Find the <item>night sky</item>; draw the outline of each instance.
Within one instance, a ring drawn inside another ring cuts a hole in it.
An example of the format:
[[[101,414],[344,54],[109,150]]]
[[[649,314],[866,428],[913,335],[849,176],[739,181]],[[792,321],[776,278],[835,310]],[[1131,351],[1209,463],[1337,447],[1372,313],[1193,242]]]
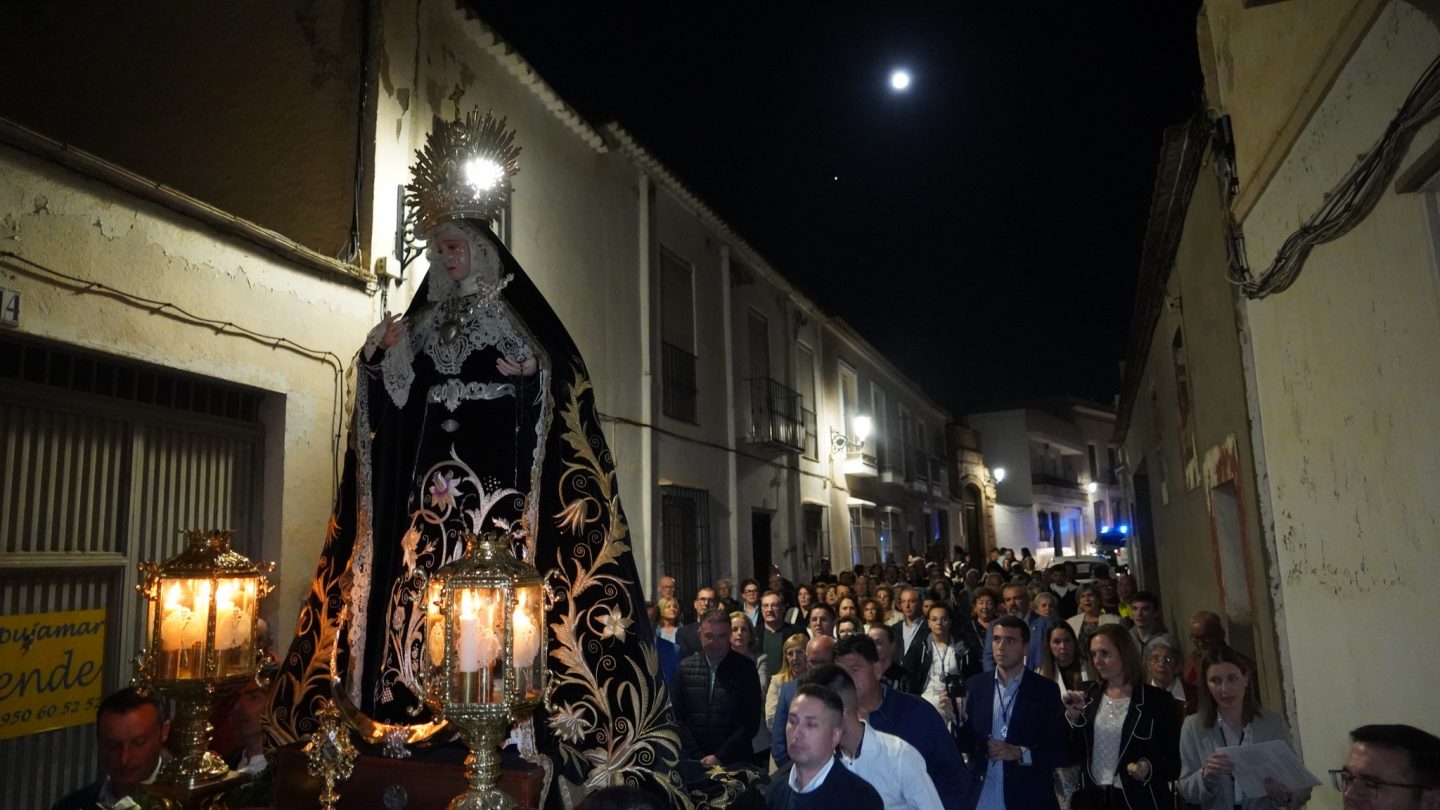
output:
[[[1194,37],[1197,0],[1132,0],[1091,3],[799,4],[594,3],[582,6],[475,2],[471,5],[500,31],[559,93],[595,124],[617,119],[818,304],[853,325],[934,398],[959,414],[967,407],[1066,394],[1109,403],[1117,392],[1149,196],[1163,127],[1184,119],[1195,107],[1201,81]],[[887,80],[897,66],[914,75],[909,93],[893,94]]]

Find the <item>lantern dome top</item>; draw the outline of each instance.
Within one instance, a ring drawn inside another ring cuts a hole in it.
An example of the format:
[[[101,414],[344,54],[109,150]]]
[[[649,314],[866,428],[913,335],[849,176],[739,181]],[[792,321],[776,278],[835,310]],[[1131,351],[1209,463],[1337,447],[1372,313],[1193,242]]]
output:
[[[229,543],[235,532],[227,530],[201,530],[191,529],[182,531],[188,544],[181,552],[158,566],[157,572],[160,577],[171,578],[195,578],[253,576],[266,574],[273,570],[273,563],[257,563],[231,549]]]
[[[507,584],[517,586],[535,584],[542,582],[542,576],[536,568],[516,558],[510,548],[511,535],[487,531],[478,536],[468,532],[464,533],[465,550],[462,556],[435,573],[433,580],[478,586]]]

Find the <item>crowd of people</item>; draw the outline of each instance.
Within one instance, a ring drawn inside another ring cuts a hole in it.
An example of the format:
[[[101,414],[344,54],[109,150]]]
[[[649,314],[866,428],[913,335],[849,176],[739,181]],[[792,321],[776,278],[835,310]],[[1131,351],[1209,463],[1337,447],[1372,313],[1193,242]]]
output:
[[[1131,576],[1096,567],[1082,583],[1064,561],[1038,572],[1030,556],[992,555],[986,568],[924,564],[863,567],[795,585],[773,571],[766,582],[723,580],[697,588],[688,607],[680,603],[673,577],[662,576],[650,607],[656,647],[686,756],[708,766],[758,768],[769,773],[768,807],[888,808],[994,810],[1003,808],[1281,810],[1305,805],[1311,790],[1268,779],[1260,790],[1239,777],[1229,751],[1273,741],[1294,744],[1281,712],[1261,706],[1254,662],[1227,644],[1223,621],[1215,613],[1199,612],[1188,621],[1188,645],[1162,625],[1159,596],[1136,588]],[[1353,730],[1347,763],[1329,774],[1346,808],[1440,808],[1440,738],[1409,725],[1367,725]],[[163,705],[153,696],[127,688],[100,703],[96,727],[104,775],[57,804],[56,808],[115,806],[158,773],[169,728]],[[263,774],[268,766],[258,717],[264,694],[255,686],[241,693],[232,712],[238,747],[225,758],[232,768]],[[616,787],[593,793],[584,808],[647,808],[660,806],[635,789]]]
[[[656,641],[688,754],[710,765],[766,767],[771,773],[769,807],[1000,808],[1282,810],[1306,804],[1311,789],[1268,779],[1261,790],[1239,778],[1226,750],[1273,741],[1294,744],[1281,712],[1261,707],[1254,661],[1227,644],[1221,617],[1199,612],[1188,622],[1189,645],[1163,626],[1159,595],[1136,588],[1132,575],[1096,565],[1077,583],[1073,564],[1060,560],[1041,571],[1030,554],[999,550],[981,565],[925,563],[861,566],[797,585],[773,569],[766,582],[722,580],[697,588],[688,612],[681,608],[673,577],[661,576],[655,605]],[[1351,761],[1331,775],[1347,806],[1440,808],[1440,738],[1408,726],[1363,726],[1352,734]],[[1389,771],[1364,770],[1382,750]]]

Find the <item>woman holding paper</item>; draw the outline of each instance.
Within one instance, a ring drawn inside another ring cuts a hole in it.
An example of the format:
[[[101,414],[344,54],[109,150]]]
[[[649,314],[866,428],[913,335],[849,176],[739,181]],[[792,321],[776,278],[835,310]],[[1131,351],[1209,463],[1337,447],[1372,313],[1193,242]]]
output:
[[[1233,746],[1246,746],[1276,740],[1291,744],[1291,735],[1284,721],[1275,713],[1263,713],[1250,682],[1255,666],[1248,658],[1228,647],[1221,647],[1203,659],[1200,665],[1200,687],[1197,713],[1185,719],[1181,735],[1180,748],[1182,765],[1178,791],[1185,800],[1207,810],[1242,808],[1246,810],[1298,807],[1309,800],[1310,788],[1292,791],[1274,780],[1266,779],[1264,795],[1246,795],[1234,777],[1234,765],[1228,756],[1216,749]]]

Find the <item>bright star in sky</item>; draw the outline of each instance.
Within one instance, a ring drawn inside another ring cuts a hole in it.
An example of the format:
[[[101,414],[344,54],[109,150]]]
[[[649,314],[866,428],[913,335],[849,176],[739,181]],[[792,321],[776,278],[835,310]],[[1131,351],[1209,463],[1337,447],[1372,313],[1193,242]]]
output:
[[[890,85],[894,91],[903,91],[907,90],[911,82],[911,76],[908,71],[901,69],[897,69],[892,72],[890,76]]]

